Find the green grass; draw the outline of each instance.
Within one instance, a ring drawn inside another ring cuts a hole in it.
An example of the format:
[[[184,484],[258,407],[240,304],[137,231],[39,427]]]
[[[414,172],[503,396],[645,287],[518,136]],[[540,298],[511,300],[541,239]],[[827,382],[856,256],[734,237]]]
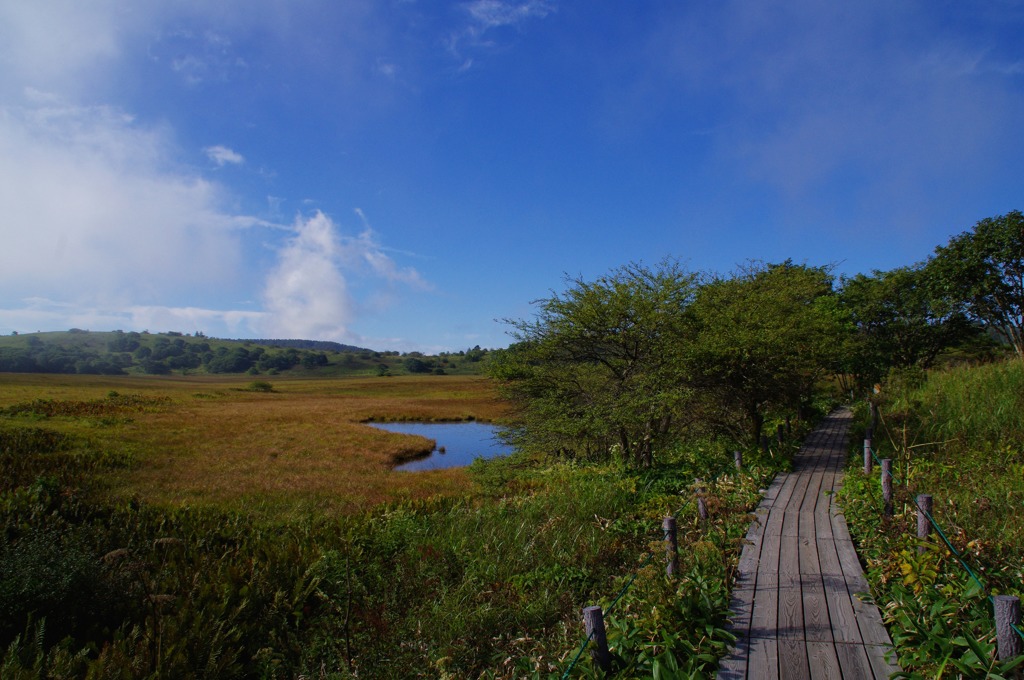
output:
[[[894,381],[882,390],[882,429],[873,437],[879,458],[893,458],[897,509],[892,520],[882,520],[878,480],[851,469],[841,498],[876,588],[906,669],[931,676],[939,672],[976,675],[994,671],[992,639],[994,631],[987,594],[1024,594],[1024,524],[1019,520],[1024,497],[1024,362],[1012,360],[1001,363],[934,372],[924,381]],[[927,541],[924,555],[918,555],[915,533],[917,509],[912,500],[920,493],[934,496],[933,514],[964,563],[979,577],[980,586],[937,535]],[[982,645],[974,650],[968,642]],[[862,423],[867,409],[861,409]]]
[[[695,477],[711,479],[731,466],[731,455],[688,448],[666,453],[666,465],[647,471],[505,458],[446,474],[398,475],[375,463],[346,465],[339,476],[312,463],[329,460],[333,451],[373,445],[344,435],[362,419],[471,414],[486,420],[501,414],[484,380],[446,377],[447,393],[433,377],[336,380],[273,380],[273,393],[251,392],[248,378],[171,377],[15,376],[0,389],[0,677],[410,677],[546,677],[560,674],[581,644],[581,607],[607,604],[631,579],[634,583],[608,622],[615,653],[626,674],[709,673],[726,645],[727,583],[753,505],[771,469],[754,466],[750,475],[720,476],[710,486],[711,523],[696,521],[691,486]],[[660,522],[666,513],[680,510],[681,578],[670,582],[663,575]],[[577,676],[594,675],[585,654]],[[348,494],[364,494],[360,503],[339,502]]]

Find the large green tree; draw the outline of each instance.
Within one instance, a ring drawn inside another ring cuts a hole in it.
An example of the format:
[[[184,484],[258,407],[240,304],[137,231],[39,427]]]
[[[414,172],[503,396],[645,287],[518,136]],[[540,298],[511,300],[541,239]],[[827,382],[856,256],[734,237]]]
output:
[[[827,268],[797,265],[788,260],[780,264],[749,263],[729,277],[717,277],[702,286],[690,309],[695,335],[688,351],[688,374],[705,399],[717,407],[711,414],[718,428],[756,445],[760,438],[766,414],[772,409],[785,409],[796,413],[808,403],[818,380],[835,368],[845,328],[844,319],[833,290],[833,278]]]
[[[525,450],[574,456],[604,457],[616,450],[634,466],[651,466],[659,449],[669,444],[679,431],[680,419],[692,394],[684,372],[683,357],[689,329],[685,313],[697,291],[697,276],[682,269],[675,261],[666,261],[653,268],[638,264],[629,264],[593,281],[568,277],[566,290],[536,302],[538,309],[534,319],[509,321],[517,342],[508,349],[496,353],[490,373],[502,381],[505,395],[518,407],[520,426],[512,430],[513,443]]]
[[[947,245],[938,247],[926,267],[937,292],[954,304],[959,304],[970,317],[985,324],[996,331],[1012,345],[1018,357],[1024,358],[1024,215],[1019,211],[1012,211],[1004,215],[981,220],[970,230],[951,238]]]
[[[848,315],[854,331],[845,349],[845,367],[849,373],[855,374],[862,386],[879,381],[892,367],[901,368],[913,366],[929,367],[943,350],[973,335],[976,330],[956,307],[936,296],[927,271],[923,263],[886,271],[874,271],[871,275],[861,274],[843,280],[840,295],[841,306]]]

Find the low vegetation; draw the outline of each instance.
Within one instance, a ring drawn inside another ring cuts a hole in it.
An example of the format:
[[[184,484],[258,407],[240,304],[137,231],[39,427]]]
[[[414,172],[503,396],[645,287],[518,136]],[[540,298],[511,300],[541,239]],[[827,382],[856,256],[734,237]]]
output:
[[[915,677],[1003,677],[1024,658],[1001,664],[995,661],[995,630],[989,594],[1024,595],[1024,525],[1019,520],[1024,501],[1024,362],[1014,361],[932,372],[906,371],[893,374],[875,400],[880,403],[881,423],[872,440],[878,457],[894,459],[895,515],[885,519],[877,476],[866,477],[855,468],[848,473],[841,500],[905,670]],[[949,544],[936,532],[923,544],[916,539],[917,494],[933,495],[933,515]],[[861,435],[868,420],[866,405],[860,405]]]
[[[274,381],[272,392],[255,391],[243,380],[14,376],[0,388],[0,518],[1,677],[510,677],[558,675],[581,647],[580,608],[610,601],[630,583],[608,624],[617,660],[633,673],[708,672],[724,649],[728,577],[760,486],[774,473],[772,456],[756,457],[745,475],[730,474],[731,456],[721,449],[667,451],[664,463],[638,472],[613,461],[598,466],[532,461],[520,455],[443,473],[391,473],[386,441],[407,439],[361,426],[359,420],[411,417],[496,419],[506,414],[486,380],[461,378],[408,378],[323,381]],[[679,511],[682,579],[666,582],[659,526],[664,514]],[[707,478],[711,522],[696,521],[692,484],[695,477]],[[585,653],[574,670],[576,676],[595,674]]]
[[[69,332],[0,338],[0,370],[9,371],[0,386],[0,677],[75,677],[462,678],[595,677],[579,622],[583,605],[601,604],[619,677],[701,677],[711,674],[728,643],[728,585],[758,491],[788,460],[800,437],[776,444],[765,435],[788,423],[800,434],[836,400],[871,393],[884,415],[874,436],[880,455],[896,459],[897,507],[892,519],[882,517],[877,479],[850,472],[841,498],[909,677],[1006,675],[1016,661],[995,662],[986,594],[1019,591],[1024,568],[1019,510],[1024,499],[1024,370],[1019,360],[1021,328],[1024,221],[1017,212],[978,223],[922,264],[836,281],[829,267],[752,262],[727,275],[686,272],[675,261],[622,267],[594,281],[568,279],[566,290],[540,302],[535,318],[510,321],[517,341],[505,351],[473,350],[431,357],[282,341],[241,342],[175,334]],[[367,428],[371,420],[468,420],[506,421],[517,454],[461,469],[402,475],[392,466],[431,449],[433,442]],[[931,492],[948,543],[911,539],[912,497]],[[680,524],[679,576],[665,577],[661,519],[672,512]],[[694,510],[696,478],[701,478],[710,519],[699,521]],[[746,452],[743,473],[731,467],[734,448]]]
[[[31,333],[0,337],[0,372],[111,375],[142,374],[157,375],[222,374],[275,375],[328,377],[349,376],[385,376],[415,374],[451,375],[479,375],[486,365],[489,351],[478,346],[455,353],[445,352],[433,357],[417,352],[377,351],[331,342],[295,340],[226,340],[209,338],[201,334],[130,332],[94,332],[78,329],[65,332]]]

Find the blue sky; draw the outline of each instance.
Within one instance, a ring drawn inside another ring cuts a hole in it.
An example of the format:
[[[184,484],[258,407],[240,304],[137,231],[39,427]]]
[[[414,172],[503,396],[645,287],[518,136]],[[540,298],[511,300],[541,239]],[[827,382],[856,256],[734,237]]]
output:
[[[594,278],[623,263],[678,258],[692,269],[724,272],[749,259],[830,264],[846,275],[912,264],[980,219],[1024,208],[1024,2],[1005,0],[895,2],[503,0],[274,0],[0,0],[0,333],[78,328],[202,332],[212,336],[327,339],[381,349],[434,351],[503,346],[510,341],[499,319],[528,317],[532,301],[562,288],[564,274]]]

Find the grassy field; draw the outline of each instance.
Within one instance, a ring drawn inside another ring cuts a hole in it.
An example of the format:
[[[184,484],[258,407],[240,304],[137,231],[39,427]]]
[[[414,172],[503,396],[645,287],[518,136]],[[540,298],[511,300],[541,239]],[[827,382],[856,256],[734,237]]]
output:
[[[584,640],[579,611],[588,604],[617,605],[605,624],[623,677],[698,677],[710,673],[726,647],[727,585],[758,494],[779,461],[752,455],[743,474],[735,474],[729,452],[695,446],[667,450],[657,466],[640,471],[612,461],[598,465],[530,459],[520,454],[442,472],[396,473],[392,464],[431,446],[427,441],[378,431],[364,424],[368,420],[501,420],[508,411],[482,378],[438,376],[355,379],[273,379],[270,392],[249,377],[0,375],[0,678],[204,677],[215,678],[557,678],[568,668]],[[665,578],[661,524],[666,513],[678,513],[680,546],[678,578]],[[698,521],[692,484],[706,479],[710,521]],[[584,653],[572,677],[599,676]]]
[[[372,420],[500,420],[508,411],[485,378],[446,376],[332,379],[274,379],[271,392],[252,391],[252,377],[195,376],[169,377],[8,374],[0,376],[0,409],[21,409],[8,423],[29,427],[44,421],[47,428],[87,440],[98,449],[131,457],[131,466],[105,475],[113,497],[136,497],[162,505],[204,505],[227,509],[264,509],[270,514],[363,509],[382,502],[462,492],[469,483],[464,469],[412,474],[393,472],[392,465],[430,450],[434,444],[424,438],[387,433],[363,424]],[[147,400],[142,407],[128,409],[110,396],[113,392],[122,397],[137,395]],[[55,403],[31,407],[37,399]]]
[[[915,677],[1009,677],[1008,667],[995,661],[994,625],[989,594],[1024,595],[1024,524],[1020,520],[1024,492],[1024,361],[1011,360],[987,365],[892,376],[877,398],[881,403],[881,423],[872,443],[879,457],[894,460],[895,513],[889,520],[883,516],[878,478],[851,469],[840,498],[900,656],[901,666]],[[933,495],[933,514],[949,544],[936,533],[922,543],[916,539],[917,494]],[[867,422],[866,406],[858,407],[862,424]],[[855,433],[853,448],[858,449],[862,429]]]

